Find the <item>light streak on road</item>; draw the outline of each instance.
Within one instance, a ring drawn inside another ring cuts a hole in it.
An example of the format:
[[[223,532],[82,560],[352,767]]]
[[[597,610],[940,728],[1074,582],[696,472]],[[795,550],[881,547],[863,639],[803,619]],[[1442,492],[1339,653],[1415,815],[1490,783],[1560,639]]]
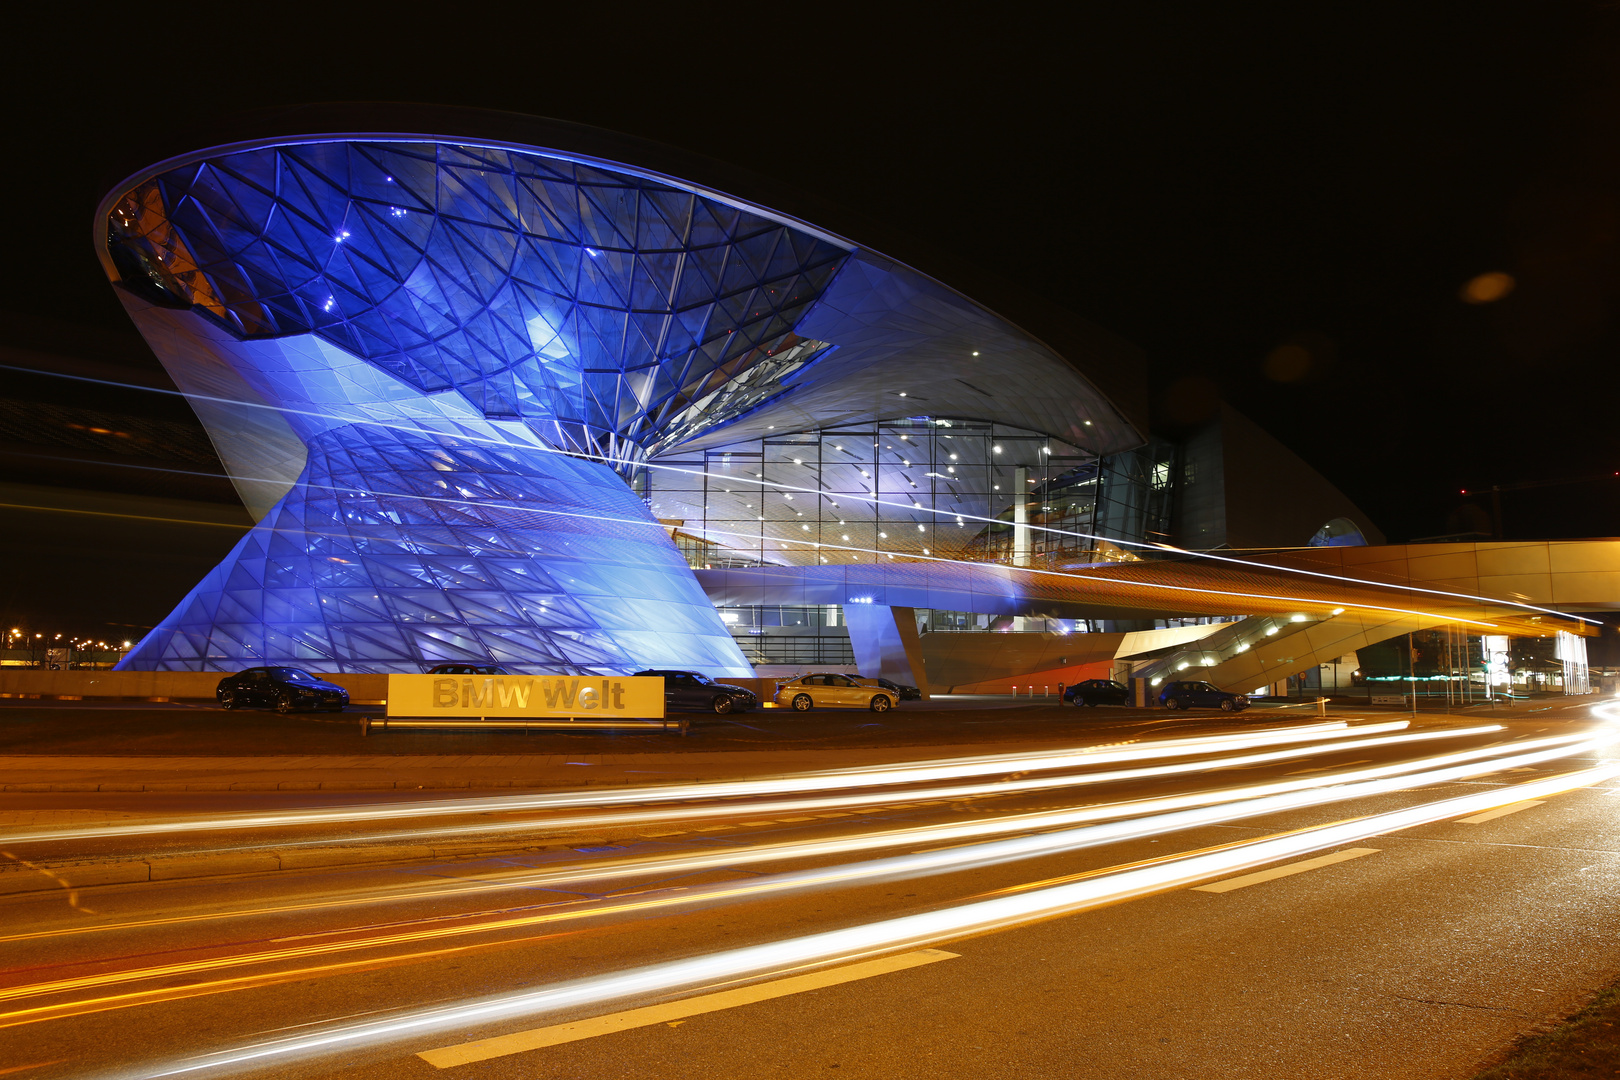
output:
[[[154,979],[165,979],[361,950],[436,943],[473,935],[510,934],[582,919],[637,917],[698,905],[739,902],[792,892],[870,884],[954,872],[1222,823],[1262,814],[1374,795],[1567,756],[1568,746],[1509,753],[1486,763],[1449,764],[1404,776],[1344,784],[1339,777],[1310,779],[1310,789],[1243,800],[1234,804],[1133,817],[1121,821],[862,862],[796,871],[705,887],[644,892],[620,898],[548,906],[545,910],[479,919],[481,913],[423,920],[437,925],[414,929],[386,926],[387,933],[297,944],[253,953],[202,959],[0,989],[0,1002],[89,990]],[[0,1026],[12,1026],[58,1017],[64,1012],[142,1004],[144,999],[165,996],[167,987],[106,998],[31,1007],[0,1014]],[[313,936],[331,939],[370,928],[352,928]],[[1532,785],[1516,786],[1508,803],[1523,798]],[[1448,762],[1460,755],[1448,755],[1426,763]],[[1607,745],[1620,737],[1613,734],[1597,745]],[[1389,770],[1361,770],[1359,775]]]
[[[421,802],[281,811],[262,814],[229,814],[211,818],[29,831],[0,835],[0,845],[228,830],[243,830],[541,810],[555,810],[620,804],[633,805],[824,791],[835,778],[843,788],[884,787],[1014,772],[1045,771],[1168,757],[1188,757],[1234,749],[1345,738],[1360,731],[1388,729],[1382,724],[1351,730],[1343,720],[1271,730],[1088,748],[1058,753],[1044,752],[897,764],[860,770],[810,773],[767,779],[475,799],[446,799]]]
[[[1348,843],[1595,784],[1620,775],[1620,763],[1612,763],[1518,785],[1509,785],[1401,809],[1097,872],[1087,879],[812,935],[580,979],[550,987],[400,1013],[384,1019],[344,1024],[118,1074],[127,1078],[154,1078],[270,1065],[282,1059],[432,1035],[625,1000],[648,999],[769,976],[774,977],[836,963],[849,963],[896,951],[932,945],[1184,887]],[[1521,758],[1543,760],[1548,752],[1506,756],[1497,763],[1505,769]],[[1362,794],[1387,789],[1392,780],[1356,786]],[[1585,750],[1613,745],[1615,735],[1592,740]],[[1434,782],[1426,773],[1405,778],[1413,782]]]
[[[1174,764],[1035,778],[1007,778],[982,783],[910,790],[877,798],[870,794],[830,795],[807,799],[698,807],[684,806],[642,811],[616,810],[609,813],[542,818],[531,821],[503,821],[454,826],[445,825],[364,835],[368,841],[428,840],[495,831],[511,834],[535,830],[550,832],[599,827],[619,827],[767,814],[792,814],[866,806],[879,802],[939,802],[981,797],[1026,794],[1040,791],[1198,773],[1293,759],[1328,747],[1299,748],[1212,758]],[[1496,724],[1469,728],[1433,729],[1398,735],[1350,740],[1331,744],[1332,753],[1400,743],[1487,733],[1500,730]],[[322,839],[258,845],[282,849],[330,842]],[[1397,728],[1407,723],[1403,721],[1354,729],[1346,734]],[[1558,743],[1579,740],[1582,735],[1553,736]],[[253,845],[242,845],[232,850],[253,850]]]
[[[1441,756],[1303,778],[969,821],[894,828],[839,837],[722,848],[691,854],[673,854],[593,862],[586,865],[536,871],[511,872],[471,881],[413,882],[359,895],[282,905],[122,922],[109,922],[0,936],[0,944],[51,937],[75,936],[154,927],[483,894],[511,890],[576,886],[596,881],[694,872],[721,867],[846,855],[887,848],[952,842],[1214,805],[1333,785],[1358,782],[1500,756],[1503,747],[1485,747]],[[1555,748],[1554,756],[1568,756],[1570,743],[1584,737],[1564,735],[1515,744],[1512,748],[1519,755]],[[1363,740],[1358,745],[1378,745],[1450,734],[1474,734],[1494,728],[1474,728]],[[1503,767],[1489,760],[1470,776],[1493,772]],[[1355,747],[1335,744],[1335,753]]]

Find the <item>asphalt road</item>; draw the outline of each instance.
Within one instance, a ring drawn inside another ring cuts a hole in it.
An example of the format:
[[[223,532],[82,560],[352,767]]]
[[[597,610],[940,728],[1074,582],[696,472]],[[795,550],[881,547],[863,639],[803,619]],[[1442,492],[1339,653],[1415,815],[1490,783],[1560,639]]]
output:
[[[1586,705],[1505,721],[1505,730],[1457,735],[1478,718],[1424,717],[1407,733],[1269,745],[1183,747],[1178,754],[1046,770],[997,762],[994,771],[896,786],[829,777],[783,792],[715,798],[694,787],[655,822],[634,796],[608,805],[600,842],[494,857],[54,891],[0,899],[0,1067],[22,1077],[157,1075],[277,1040],[322,1041],[344,1026],[389,1020],[395,1031],[227,1062],[217,1074],[299,1077],[1187,1077],[1468,1077],[1492,1052],[1620,975],[1616,779],[1551,779],[1607,760],[1603,747],[1549,747],[1547,760],[1500,768],[1494,763],[1544,740],[1603,728]],[[739,975],[742,950],[878,925],[1155,874],[1183,852],[1207,852],[1196,878],[1097,895],[1084,910],[1003,919],[1003,925],[804,956],[758,957]],[[1373,820],[1358,837],[1223,871],[1217,864],[1253,840],[1413,808],[1465,795],[1501,806],[1395,830]],[[1154,750],[1162,741],[1276,728],[1275,717],[1162,718],[1118,712],[1086,741]],[[1349,793],[1344,781],[1419,758],[1476,752],[1475,774]],[[517,809],[488,835],[516,849],[575,808]],[[1223,802],[1259,785],[1290,785],[1315,804],[1236,809]],[[146,810],[204,818],[241,807],[232,796],[147,804]],[[516,993],[530,998],[504,1015],[453,1013],[435,1027],[431,1012]],[[279,841],[313,828],[369,836],[380,824],[268,826]],[[1210,807],[1202,820],[1152,818],[1186,811],[1141,801],[1178,798]],[[280,795],[264,811],[360,804]],[[189,841],[201,847],[248,843],[251,830],[225,830]],[[535,1031],[455,1065],[469,1042]],[[1169,767],[1182,771],[1073,784],[1103,772]],[[449,812],[411,823],[430,832],[467,820]],[[13,858],[36,858],[49,844],[8,846]],[[994,790],[951,797],[940,792],[972,782]],[[1547,786],[1525,807],[1515,785]],[[133,851],[148,840],[125,837],[102,842]],[[1009,736],[993,752],[1014,753],[1025,736]]]

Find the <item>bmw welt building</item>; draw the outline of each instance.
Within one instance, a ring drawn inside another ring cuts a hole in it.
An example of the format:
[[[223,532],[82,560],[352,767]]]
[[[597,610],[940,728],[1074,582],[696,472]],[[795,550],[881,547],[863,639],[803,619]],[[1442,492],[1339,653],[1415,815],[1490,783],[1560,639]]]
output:
[[[1241,416],[1226,410],[1197,437],[1172,444],[1148,432],[1142,359],[1124,342],[925,248],[753,175],[664,146],[565,123],[499,113],[401,105],[306,106],[256,116],[132,172],[107,193],[95,217],[95,244],[120,300],[202,420],[256,525],[123,661],[125,669],[226,670],[279,662],[336,673],[409,672],[442,662],[494,662],[525,671],[588,674],[675,667],[741,677],[775,658],[752,648],[736,614],[776,604],[839,627],[861,668],[894,668],[879,654],[912,655],[918,610],[977,629],[1041,618],[1066,632],[1283,613],[1311,598],[1148,580],[1152,553],[1176,549],[1338,548],[1382,539],[1342,496]],[[1256,460],[1291,493],[1287,500],[1246,498],[1239,490]]]

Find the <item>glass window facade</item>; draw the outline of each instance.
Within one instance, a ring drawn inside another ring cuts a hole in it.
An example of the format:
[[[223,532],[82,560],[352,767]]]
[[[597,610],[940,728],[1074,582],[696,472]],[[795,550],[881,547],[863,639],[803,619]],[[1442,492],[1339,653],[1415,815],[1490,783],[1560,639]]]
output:
[[[683,551],[693,566],[712,569],[761,564],[800,565],[938,558],[1038,567],[1073,566],[1137,558],[1127,546],[1095,538],[1102,533],[1140,540],[1151,518],[1136,455],[1099,458],[1034,431],[967,419],[921,416],[778,435],[714,447],[701,454],[667,456],[653,461],[637,483],[655,516],[678,527]]]

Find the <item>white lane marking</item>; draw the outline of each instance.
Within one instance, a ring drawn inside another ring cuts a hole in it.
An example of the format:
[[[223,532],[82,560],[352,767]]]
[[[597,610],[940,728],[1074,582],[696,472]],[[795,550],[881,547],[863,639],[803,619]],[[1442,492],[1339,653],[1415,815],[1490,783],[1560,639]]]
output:
[[[1362,759],[1364,760],[1355,761],[1339,764],[1333,764],[1298,770],[1284,774],[1287,775],[1298,775],[1328,770],[1335,768],[1347,768],[1352,766],[1370,763],[1371,759]]]
[[[1459,823],[1480,824],[1493,819],[1543,804],[1545,800],[1526,800],[1504,806],[1465,818],[1458,819]]]
[[[817,820],[816,816],[803,816],[801,817],[790,817],[778,819],[781,823],[797,823]]]
[[[1350,848],[1318,857],[1222,881],[1195,887],[1192,891],[1223,893],[1330,865],[1378,852],[1381,849],[1363,848]]]
[[[939,949],[924,949],[841,967],[657,1005],[425,1051],[416,1056],[441,1069],[608,1034],[614,1032],[658,1024],[858,980],[954,958],[960,955]]]

